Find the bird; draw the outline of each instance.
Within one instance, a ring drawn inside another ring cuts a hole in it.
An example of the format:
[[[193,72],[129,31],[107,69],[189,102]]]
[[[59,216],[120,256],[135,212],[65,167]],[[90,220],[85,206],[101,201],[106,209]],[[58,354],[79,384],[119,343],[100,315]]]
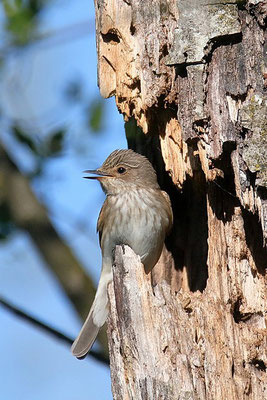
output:
[[[160,189],[155,171],[149,160],[144,156],[129,149],[114,150],[98,169],[83,171],[91,175],[84,178],[98,180],[106,196],[98,218],[97,226],[102,256],[102,266],[100,278],[94,301],[78,336],[71,347],[72,354],[79,359],[84,358],[89,351],[95,340],[99,330],[105,324],[108,314],[108,296],[107,291],[108,285],[112,280],[112,266],[114,254],[114,250],[117,245],[127,245],[140,257],[146,273],[150,272],[158,261],[162,251],[166,235],[170,233],[173,222],[173,215],[170,200],[168,194]]]

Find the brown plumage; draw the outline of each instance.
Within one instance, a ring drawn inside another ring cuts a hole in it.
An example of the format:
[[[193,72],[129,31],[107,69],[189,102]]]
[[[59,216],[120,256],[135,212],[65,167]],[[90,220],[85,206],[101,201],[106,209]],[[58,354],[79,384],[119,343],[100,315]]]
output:
[[[170,231],[173,219],[171,206],[168,194],[160,189],[154,169],[147,158],[131,150],[114,150],[99,169],[84,171],[94,175],[86,178],[98,180],[107,196],[102,208],[98,219],[97,228],[99,232],[100,243],[102,254],[102,271],[95,299],[79,335],[72,346],[72,353],[79,358],[84,357],[91,347],[97,335],[99,328],[105,323],[108,313],[107,286],[112,278],[112,263],[113,251],[116,245],[125,244],[130,246],[141,259],[147,272],[151,271],[160,257],[166,234]]]

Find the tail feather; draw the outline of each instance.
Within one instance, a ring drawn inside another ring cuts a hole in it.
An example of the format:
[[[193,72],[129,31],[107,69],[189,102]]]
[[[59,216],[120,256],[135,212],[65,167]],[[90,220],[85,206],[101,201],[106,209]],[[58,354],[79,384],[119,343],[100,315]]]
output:
[[[111,273],[104,273],[102,272],[94,301],[89,313],[86,319],[78,336],[74,342],[71,348],[72,353],[75,357],[79,358],[83,358],[88,353],[96,338],[100,328],[103,326],[107,318],[108,312],[108,307],[107,286],[111,279]]]
[[[71,348],[72,353],[75,357],[79,358],[83,358],[89,351],[95,340],[99,331],[100,327],[94,324],[93,320],[92,315],[89,315],[86,320],[78,336],[74,342]]]

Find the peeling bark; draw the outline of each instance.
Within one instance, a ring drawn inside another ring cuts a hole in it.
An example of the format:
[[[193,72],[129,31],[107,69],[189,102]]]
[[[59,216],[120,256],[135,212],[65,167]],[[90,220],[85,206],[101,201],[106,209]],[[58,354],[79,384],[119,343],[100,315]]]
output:
[[[111,362],[114,398],[146,398],[257,399],[266,396],[264,377],[266,370],[266,324],[266,268],[267,264],[266,241],[267,237],[266,132],[266,61],[264,57],[264,22],[266,18],[266,5],[260,1],[154,1],[95,0],[96,8],[99,86],[103,96],[115,95],[118,108],[126,120],[126,130],[131,147],[148,156],[157,170],[161,186],[170,194],[174,213],[174,227],[160,261],[152,273],[153,289],[145,276],[128,273],[119,278],[121,287],[114,285],[115,291],[110,293],[112,313],[109,324]],[[145,285],[142,301],[133,303],[126,299],[123,312],[116,302],[119,295],[131,290],[130,284]],[[129,338],[125,323],[134,328],[135,321],[130,318],[134,313],[147,315],[146,330],[136,330],[136,335]],[[166,320],[161,316],[161,305],[156,306],[145,300],[155,290],[166,304]],[[147,393],[137,371],[140,366],[154,373]],[[161,364],[168,367],[168,391],[163,395],[160,388],[162,377]],[[146,335],[151,338],[150,367],[143,359]],[[162,330],[166,331],[168,351],[172,356],[157,356],[163,347]],[[118,367],[121,375],[120,379],[125,392],[121,392],[114,382]],[[130,343],[125,351],[117,352],[124,332],[123,343]],[[191,312],[184,311],[182,303],[189,298]],[[173,362],[177,375],[176,379],[172,374]],[[118,267],[114,272],[115,281],[120,271]],[[135,382],[129,389],[126,382]],[[129,268],[120,261],[121,268]]]

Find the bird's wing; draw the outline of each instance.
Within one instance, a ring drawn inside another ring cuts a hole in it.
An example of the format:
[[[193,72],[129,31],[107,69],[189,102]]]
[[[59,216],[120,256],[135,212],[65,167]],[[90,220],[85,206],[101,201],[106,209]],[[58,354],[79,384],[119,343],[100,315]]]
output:
[[[103,233],[104,220],[103,216],[104,216],[106,205],[106,199],[103,205],[99,214],[98,220],[97,223],[97,231],[99,234],[99,240],[101,246],[102,231]]]

